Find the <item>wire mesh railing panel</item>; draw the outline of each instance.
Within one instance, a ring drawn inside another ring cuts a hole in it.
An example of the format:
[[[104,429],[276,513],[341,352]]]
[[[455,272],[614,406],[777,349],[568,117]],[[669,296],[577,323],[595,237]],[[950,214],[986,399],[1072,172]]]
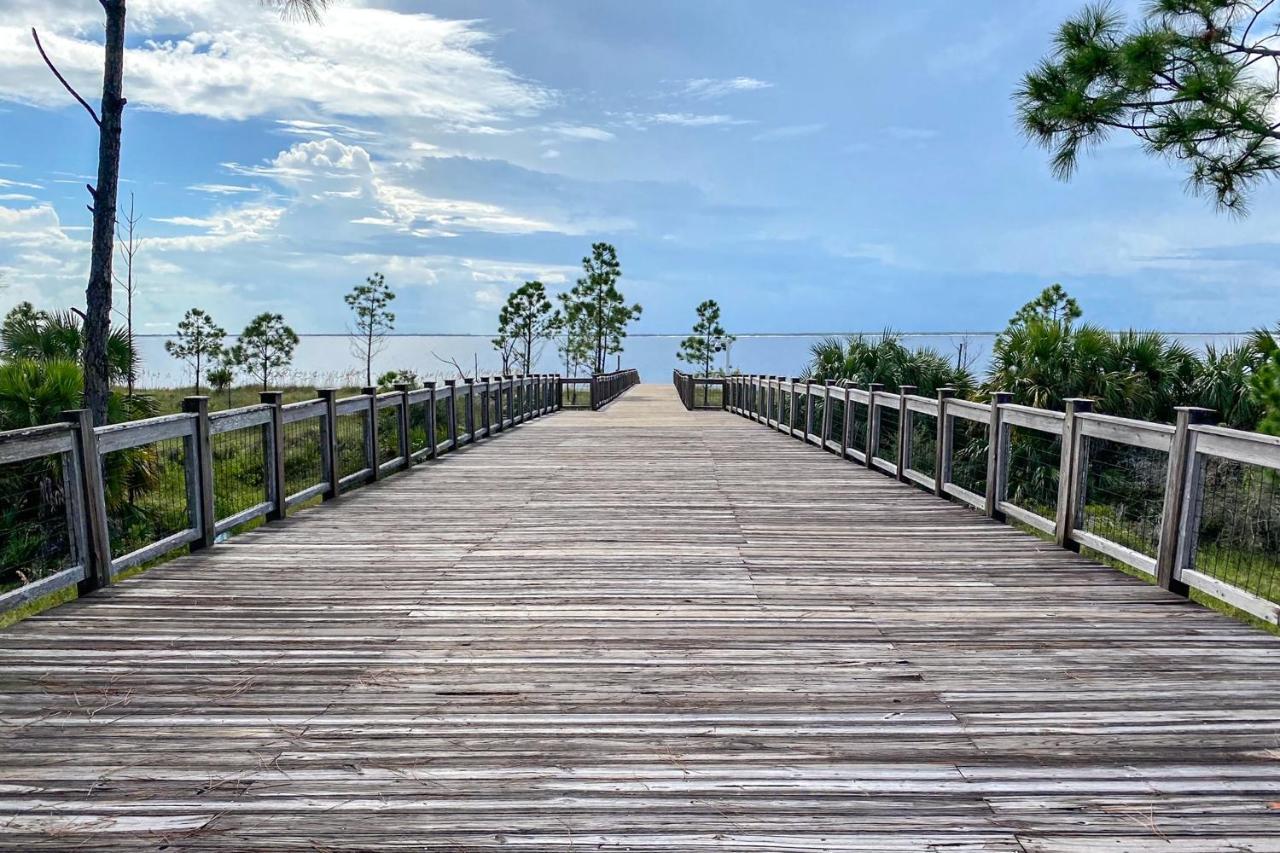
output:
[[[106,496],[107,518],[112,557],[117,558],[194,527],[194,518],[188,497],[186,440],[180,437],[163,439],[143,446],[102,454],[102,466]]]
[[[790,414],[792,410],[793,399],[793,395],[789,392],[784,391],[779,394],[779,413],[777,419],[779,423],[785,426],[790,423]]]
[[[450,400],[447,395],[442,395],[437,398],[435,405],[434,422],[437,446],[450,439],[450,423],[449,412]]]
[[[504,414],[505,410],[504,405],[507,392],[504,390],[497,390],[489,395],[489,421],[492,425],[499,426],[503,423],[505,419]]]
[[[338,475],[342,478],[364,471],[370,466],[366,444],[367,439],[366,424],[368,415],[366,411],[347,414],[341,414],[336,417],[335,435]]]
[[[1088,435],[1082,440],[1085,463],[1082,517],[1074,521],[1078,528],[1131,550],[1153,558],[1157,556],[1169,460],[1167,451],[1133,446]]]
[[[483,429],[484,425],[484,403],[483,396],[479,391],[475,391],[469,395],[469,405],[471,416],[469,430],[473,432]]]
[[[268,477],[268,455],[269,441],[266,430],[270,427],[258,425],[212,435],[210,441],[212,461],[215,520],[222,520],[259,505],[269,500]]]
[[[834,397],[829,402],[830,418],[827,439],[838,444],[843,441],[845,424],[846,403],[842,397]]]
[[[1061,458],[1061,436],[1015,425],[1010,427],[1010,433],[1006,482],[1006,500],[1018,507],[1050,520],[1055,519]]]
[[[409,448],[411,453],[416,453],[429,449],[431,437],[431,402],[427,400],[411,404],[409,408]]]
[[[0,594],[72,567],[74,560],[71,532],[68,528],[66,504],[67,498],[64,477],[65,453],[0,466],[0,560]]]
[[[804,431],[806,423],[806,415],[808,400],[808,395],[802,391],[797,391],[791,395],[791,416],[790,425],[795,429]]]
[[[378,455],[377,459],[379,466],[400,457],[401,443],[401,422],[399,406],[389,406],[378,411],[378,428],[377,432],[378,446]]]
[[[880,406],[879,411],[879,434],[874,456],[884,461],[896,464],[898,458],[899,426],[900,414],[897,409]]]
[[[313,417],[285,423],[282,446],[286,497],[298,494],[314,486],[326,482],[322,444],[322,417]]]
[[[513,398],[513,410],[517,418],[521,416],[525,411],[525,390],[521,383],[517,382],[512,390]]]
[[[848,447],[862,452],[866,450],[868,439],[869,415],[869,407],[865,404],[854,401],[850,401],[850,418]]]
[[[949,482],[976,495],[986,495],[989,446],[989,424],[961,418],[951,418],[952,440],[952,452]]]
[[[820,436],[823,428],[824,408],[825,410],[826,401],[824,397],[817,394],[809,395],[809,401],[812,408],[812,419],[809,432],[814,435]]]
[[[1189,557],[1189,567],[1195,571],[1273,602],[1280,602],[1280,471],[1224,458],[1200,456],[1202,489],[1195,500],[1195,511],[1198,518],[1195,547]]]
[[[910,469],[930,477],[935,476],[937,468],[937,416],[913,411],[911,418],[910,440]]]

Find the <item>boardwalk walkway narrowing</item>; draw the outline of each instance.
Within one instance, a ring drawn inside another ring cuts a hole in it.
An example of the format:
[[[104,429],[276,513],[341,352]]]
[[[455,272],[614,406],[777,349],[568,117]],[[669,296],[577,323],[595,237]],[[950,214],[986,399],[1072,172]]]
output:
[[[1280,641],[1070,553],[724,413],[685,413],[668,387],[641,386],[599,414],[563,412],[220,547],[173,563],[0,634],[0,847],[7,849],[573,850],[1112,851],[1280,851]]]

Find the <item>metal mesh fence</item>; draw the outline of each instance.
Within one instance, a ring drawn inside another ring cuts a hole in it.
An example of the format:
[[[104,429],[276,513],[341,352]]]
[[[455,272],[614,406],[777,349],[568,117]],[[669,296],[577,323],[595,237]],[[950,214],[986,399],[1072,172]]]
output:
[[[216,520],[222,520],[258,505],[268,500],[267,477],[267,453],[269,444],[265,426],[259,425],[212,435],[210,441],[213,470],[213,489]]]
[[[321,417],[312,417],[285,424],[282,450],[285,474],[285,489],[287,497],[326,481],[322,445]]]
[[[831,399],[829,403],[830,417],[830,423],[827,438],[837,443],[842,443],[844,434],[846,405],[843,397]]]
[[[67,527],[66,498],[63,475],[64,457],[60,454],[23,462],[0,465],[0,529],[5,533],[0,539],[0,593],[19,587],[71,566],[73,559],[70,532]]]
[[[1196,500],[1195,510],[1198,516],[1196,547],[1191,556],[1190,567],[1196,571],[1271,601],[1280,601],[1280,472],[1259,466],[1215,457],[1201,457],[1202,490]]]
[[[1083,440],[1084,459],[1088,461],[1085,472],[1082,519],[1077,520],[1080,529],[1153,558],[1157,553],[1168,466],[1168,452],[1131,446],[1087,435]]]
[[[952,438],[952,452],[950,482],[972,493],[980,496],[985,495],[987,487],[987,471],[989,447],[989,424],[961,418],[951,418]]]
[[[1055,518],[1061,456],[1061,436],[1018,426],[1011,426],[1007,480],[1007,501],[1019,507],[1051,520]]]
[[[107,486],[107,513],[112,557],[117,558],[192,527],[194,522],[189,504],[186,477],[186,448],[184,438],[169,438],[136,448],[114,451],[103,455],[102,464]]]
[[[910,449],[911,469],[927,476],[934,477],[936,470],[937,434],[937,416],[914,412],[911,414]]]
[[[400,435],[401,431],[400,408],[397,404],[378,410],[378,465],[384,464],[398,458],[400,454]]]
[[[368,415],[366,411],[338,415],[336,419],[336,434],[338,473],[340,478],[360,472],[369,467],[369,460],[366,448],[366,422]]]
[[[868,438],[869,409],[867,405],[854,401],[850,402],[849,447],[864,452],[867,446]]]
[[[898,450],[899,412],[897,408],[878,406],[880,420],[878,440],[874,455],[882,460],[896,464],[898,456]]]
[[[429,398],[427,400],[411,404],[409,408],[409,448],[411,453],[416,453],[429,448],[431,435],[430,430],[431,404]]]
[[[450,423],[449,412],[450,400],[448,394],[444,393],[437,396],[434,415],[437,445],[450,440]]]
[[[491,425],[500,426],[505,419],[504,415],[505,409],[506,391],[500,388],[496,388],[489,394],[489,421]]]

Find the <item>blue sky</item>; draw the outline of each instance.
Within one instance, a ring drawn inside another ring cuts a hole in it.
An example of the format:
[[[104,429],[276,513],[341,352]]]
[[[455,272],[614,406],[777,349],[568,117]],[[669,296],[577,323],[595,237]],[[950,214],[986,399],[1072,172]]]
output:
[[[199,304],[233,332],[260,310],[281,311],[300,332],[341,332],[348,322],[342,294],[377,269],[398,292],[399,332],[491,332],[504,295],[530,277],[566,289],[593,239],[614,242],[624,265],[624,292],[646,308],[638,332],[686,330],[699,300],[717,298],[733,331],[987,330],[1000,328],[1017,306],[1056,280],[1081,299],[1087,317],[1110,326],[1214,331],[1243,329],[1280,320],[1278,190],[1263,189],[1248,220],[1233,220],[1183,191],[1183,174],[1120,137],[1090,155],[1069,185],[1051,179],[1044,154],[1018,137],[1010,97],[1021,74],[1046,51],[1052,29],[1080,3],[975,1],[958,14],[953,3],[798,2],[657,0],[643,3],[529,0],[421,2],[340,0],[320,26],[284,21],[249,0],[132,0],[123,190],[134,193],[141,216],[139,328],[169,332],[185,309]],[[32,25],[69,78],[87,92],[100,77],[100,8],[89,0],[0,0],[0,310],[24,298],[50,308],[82,302],[89,221],[83,184],[94,168],[95,129],[41,66],[28,37]]]

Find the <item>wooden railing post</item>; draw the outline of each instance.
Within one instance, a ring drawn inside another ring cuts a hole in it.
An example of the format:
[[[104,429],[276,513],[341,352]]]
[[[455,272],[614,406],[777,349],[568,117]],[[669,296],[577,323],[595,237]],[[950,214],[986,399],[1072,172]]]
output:
[[[472,376],[464,379],[468,391],[463,423],[466,425],[466,432],[470,434],[470,442],[475,444],[476,438],[475,407],[475,393],[476,377]]]
[[[823,449],[827,449],[827,442],[830,436],[831,424],[832,419],[831,415],[832,403],[832,390],[835,385],[835,380],[827,379],[824,384],[823,413],[819,442],[819,446]]]
[[[409,395],[413,385],[408,383],[396,383],[393,388],[401,395],[399,416],[399,454],[404,461],[404,467],[409,469],[413,464],[411,433],[411,424],[412,424]]]
[[[437,454],[437,381],[431,380],[423,383],[429,393],[428,402],[427,432],[428,442],[428,458],[435,459]]]
[[[1217,422],[1216,413],[1211,409],[1196,407],[1177,407],[1175,430],[1169,454],[1169,461],[1157,556],[1156,581],[1160,587],[1184,596],[1189,595],[1189,586],[1177,578],[1182,569],[1190,565],[1199,526],[1199,508],[1198,493],[1202,487],[1201,468],[1195,457],[1193,436],[1189,427],[1196,425],[1213,424]]]
[[[371,480],[375,481],[380,479],[379,462],[379,428],[378,389],[374,387],[365,387],[361,389],[361,394],[369,396],[368,411],[364,433],[364,437],[366,448],[366,461],[372,472]]]
[[[800,377],[790,377],[790,396],[788,433],[793,436],[799,415],[797,410],[796,399],[797,394],[795,388],[800,381]]]
[[[447,421],[451,445],[451,449],[456,449],[458,440],[457,419],[457,402],[458,392],[456,379],[448,379],[443,381],[445,385],[444,394],[446,398]]]
[[[480,399],[481,418],[480,429],[486,429],[491,437],[499,428],[503,418],[499,417],[497,427],[492,423],[491,406],[492,389],[491,384],[493,377],[478,377],[481,384]],[[502,376],[497,377],[498,385],[498,393],[502,394]]]
[[[73,425],[76,446],[74,451],[76,478],[70,485],[77,490],[78,503],[84,516],[83,530],[85,540],[81,544],[81,556],[85,569],[85,578],[77,585],[81,595],[112,584],[111,567],[112,557],[101,460],[90,411],[86,409],[64,411],[61,416],[63,420]]]
[[[865,457],[865,465],[869,468],[875,467],[872,461],[879,443],[880,428],[881,420],[875,398],[877,393],[883,391],[884,385],[880,383],[869,383],[867,387],[868,393],[868,418]]]
[[[805,391],[804,434],[801,440],[805,443],[810,443],[810,438],[813,434],[813,425],[815,410],[815,403],[813,390],[815,385],[811,380],[805,379]]]
[[[192,513],[193,524],[199,535],[189,544],[192,551],[211,547],[215,541],[216,510],[215,505],[211,440],[209,424],[209,400],[207,396],[189,396],[182,401],[182,411],[194,415],[195,430],[186,447],[186,477],[188,498]]]
[[[318,396],[326,402],[324,417],[322,417],[320,434],[323,466],[327,486],[322,498],[327,501],[338,497],[340,493],[340,472],[337,448],[337,416],[336,411],[337,389],[318,389]]]
[[[911,385],[902,385],[899,390],[898,446],[896,476],[899,481],[907,482],[905,471],[911,467],[912,461],[911,449],[912,429],[912,412],[908,405],[907,397],[916,393],[918,387]]]
[[[842,432],[840,441],[841,447],[840,455],[842,460],[847,459],[849,440],[853,418],[851,410],[851,386],[847,380],[843,380],[839,383],[843,391],[844,415]]]
[[[1065,400],[1065,412],[1061,441],[1059,471],[1059,483],[1055,521],[1055,540],[1059,547],[1079,551],[1079,546],[1072,538],[1071,533],[1075,528],[1081,512],[1088,461],[1078,415],[1092,411],[1093,400],[1086,398],[1070,398]]]
[[[283,403],[284,393],[277,391],[260,392],[260,402],[271,406],[271,421],[264,426],[267,440],[264,450],[268,487],[267,494],[272,507],[267,516],[268,521],[280,520],[286,517],[287,489],[285,483],[285,468]]]
[[[937,390],[937,407],[935,453],[935,477],[934,492],[936,496],[941,497],[945,495],[944,486],[949,481],[952,467],[954,437],[948,422],[948,402],[956,396],[956,388],[942,388]]]
[[[985,503],[985,511],[989,517],[1003,521],[1004,513],[998,508],[1005,495],[1005,478],[1007,473],[1008,451],[1008,432],[1003,423],[1000,406],[1011,403],[1014,397],[1008,392],[998,392],[993,394],[990,404],[989,435],[989,443]]]

